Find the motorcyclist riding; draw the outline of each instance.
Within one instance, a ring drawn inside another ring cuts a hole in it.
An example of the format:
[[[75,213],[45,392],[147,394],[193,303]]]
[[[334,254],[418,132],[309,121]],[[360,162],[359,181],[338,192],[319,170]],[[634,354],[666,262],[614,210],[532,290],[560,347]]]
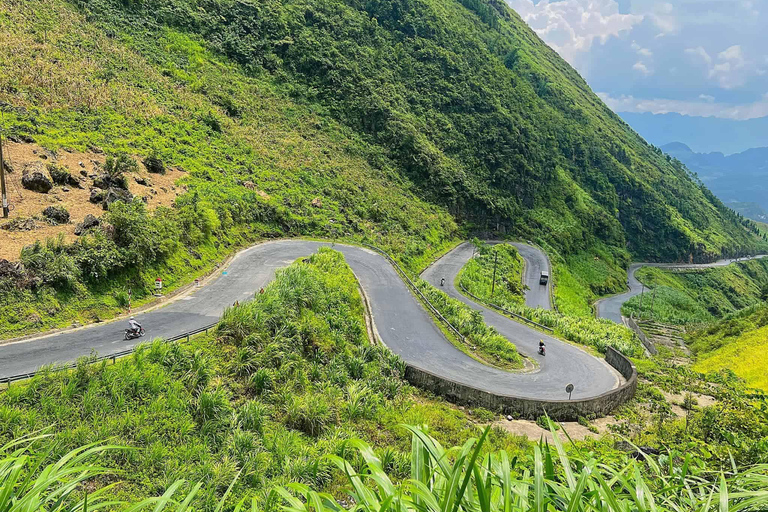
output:
[[[131,316],[129,320],[130,329],[134,334],[138,334],[141,330],[142,326],[136,321],[134,316]]]
[[[441,286],[444,286],[445,280],[444,276],[442,279],[441,277],[441,283],[440,281]]]
[[[539,352],[539,353],[543,355],[545,350],[545,343],[540,339],[538,348]]]

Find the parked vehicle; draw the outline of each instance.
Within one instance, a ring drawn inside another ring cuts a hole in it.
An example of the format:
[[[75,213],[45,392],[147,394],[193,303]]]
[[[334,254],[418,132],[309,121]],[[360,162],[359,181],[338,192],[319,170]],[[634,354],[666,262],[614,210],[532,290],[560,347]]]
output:
[[[548,271],[542,271],[540,277],[540,283],[541,285],[545,285],[548,283],[549,277]]]

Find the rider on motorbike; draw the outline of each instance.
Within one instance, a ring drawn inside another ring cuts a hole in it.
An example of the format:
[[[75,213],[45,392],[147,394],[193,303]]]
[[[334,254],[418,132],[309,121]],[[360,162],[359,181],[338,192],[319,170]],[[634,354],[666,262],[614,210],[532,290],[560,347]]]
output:
[[[134,316],[131,316],[129,320],[130,330],[131,328],[132,333],[137,334],[141,331],[142,326],[136,321]]]
[[[544,349],[545,345],[544,341],[540,339],[539,344],[539,352],[541,353]]]
[[[444,276],[442,279],[441,277],[441,280],[440,285],[443,286],[444,286],[445,280]]]

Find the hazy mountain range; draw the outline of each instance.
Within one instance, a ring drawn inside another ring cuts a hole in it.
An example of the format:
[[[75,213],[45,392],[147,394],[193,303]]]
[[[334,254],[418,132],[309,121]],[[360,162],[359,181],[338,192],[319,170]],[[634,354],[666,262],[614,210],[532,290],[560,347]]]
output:
[[[726,156],[722,152],[696,153],[687,145],[679,142],[675,142],[661,147],[664,152],[683,162],[691,171],[696,172],[701,180],[722,200],[744,216],[764,222],[768,221],[768,147],[754,148],[739,153]]]
[[[637,132],[649,142],[659,147],[681,140],[694,152],[703,153],[720,152],[726,155],[744,152],[751,148],[768,147],[768,117],[740,121],[710,117],[696,117],[686,116],[675,113],[661,114],[620,112],[619,115]]]

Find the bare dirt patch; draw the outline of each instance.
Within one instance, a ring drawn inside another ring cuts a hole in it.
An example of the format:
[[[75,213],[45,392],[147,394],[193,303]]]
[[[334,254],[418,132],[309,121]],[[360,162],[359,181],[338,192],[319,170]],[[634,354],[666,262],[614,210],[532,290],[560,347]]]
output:
[[[104,214],[102,207],[89,201],[93,180],[90,176],[98,174],[106,159],[104,154],[93,152],[60,151],[53,153],[37,145],[4,141],[3,147],[4,159],[14,171],[6,174],[8,198],[12,208],[8,221],[0,218],[0,226],[15,220],[42,217],[42,210],[51,205],[64,206],[70,213],[70,223],[53,226],[42,220],[35,220],[33,230],[23,231],[11,231],[0,229],[0,259],[18,260],[22,247],[62,234],[67,242],[72,242],[77,238],[74,233],[76,224],[82,222],[86,215],[91,214],[98,217]],[[168,169],[165,175],[149,174],[139,161],[139,171],[126,174],[129,190],[134,196],[145,197],[149,208],[154,209],[161,205],[170,206],[178,195],[185,191],[184,186],[177,185],[177,181],[185,174],[180,170]],[[83,188],[55,186],[50,192],[44,194],[24,189],[21,183],[24,167],[38,162],[45,166],[50,163],[65,167],[72,176],[81,179]],[[148,180],[151,186],[143,186],[136,182],[136,178]]]
[[[686,416],[686,412],[681,405],[685,402],[686,394],[682,393],[669,393],[662,390],[662,394],[670,405],[670,408],[673,414],[679,418],[682,418]],[[712,396],[694,393],[691,393],[691,397],[695,400],[695,405],[698,407],[707,407],[716,404],[716,399]]]
[[[607,432],[610,425],[614,425],[620,422],[613,417],[610,416],[593,420],[590,424],[597,429],[597,433],[591,431],[586,427],[576,422],[563,422],[559,423],[561,430],[557,432],[560,439],[565,439],[566,437],[563,431],[567,432],[571,439],[576,440],[583,440],[589,438],[598,438]],[[553,437],[550,431],[539,426],[535,421],[527,420],[509,420],[503,419],[493,423],[493,425],[515,435],[524,436],[533,441],[538,441],[542,439],[549,442],[553,442]]]

